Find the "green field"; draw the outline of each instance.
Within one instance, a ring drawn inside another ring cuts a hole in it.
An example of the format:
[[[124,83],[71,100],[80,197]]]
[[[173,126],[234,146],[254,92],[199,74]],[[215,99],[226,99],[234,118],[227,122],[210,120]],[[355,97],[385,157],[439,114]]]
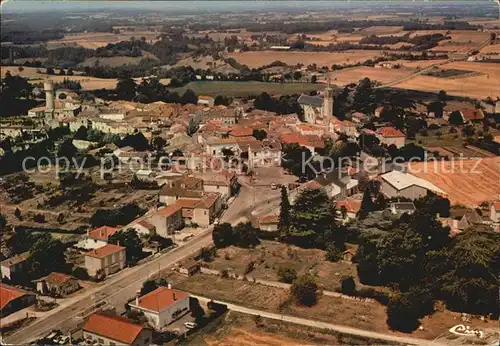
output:
[[[202,95],[215,96],[220,95],[236,97],[242,97],[254,95],[258,95],[263,92],[266,92],[270,94],[285,94],[306,93],[324,88],[323,84],[300,83],[278,83],[256,82],[252,81],[246,82],[222,81],[199,81],[195,82],[191,82],[185,86],[177,88],[170,88],[169,91],[175,91],[181,95],[187,89],[191,89],[198,95]]]

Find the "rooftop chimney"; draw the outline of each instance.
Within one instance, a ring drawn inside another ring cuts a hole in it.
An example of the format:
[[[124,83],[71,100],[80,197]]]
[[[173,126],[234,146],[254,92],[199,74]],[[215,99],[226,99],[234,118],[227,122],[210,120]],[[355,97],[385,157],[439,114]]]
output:
[[[167,285],[168,289],[172,289],[171,285],[169,282]]]

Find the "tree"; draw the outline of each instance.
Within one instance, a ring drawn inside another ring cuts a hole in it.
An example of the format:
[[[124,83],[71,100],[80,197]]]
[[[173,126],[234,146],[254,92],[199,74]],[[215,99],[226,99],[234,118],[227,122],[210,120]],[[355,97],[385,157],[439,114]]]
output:
[[[132,227],[124,231],[119,231],[108,237],[108,243],[114,244],[118,244],[126,248],[126,252],[127,262],[134,264],[141,258],[143,254],[141,241],[137,233]]]
[[[54,271],[59,271],[61,266],[66,263],[64,254],[65,246],[58,240],[53,239],[50,233],[43,233],[35,242],[31,247],[29,251],[30,255],[27,262],[29,275],[34,278],[50,273]]]
[[[352,296],[355,295],[356,291],[356,284],[353,277],[351,276],[346,276],[341,279],[341,293]]]
[[[198,100],[198,97],[195,92],[191,89],[187,89],[181,97],[180,102],[182,104],[197,104]]]
[[[288,196],[288,192],[286,186],[281,186],[281,196],[280,213],[279,217],[278,230],[281,237],[286,237],[289,231],[291,223],[291,215],[290,213],[291,207]]]
[[[314,84],[317,82],[317,76],[315,75],[314,74],[311,78],[311,83]]]
[[[159,150],[163,149],[163,148],[167,143],[167,142],[163,137],[157,136],[152,139],[152,146],[155,150]]]
[[[14,214],[17,219],[20,220],[22,219],[22,215],[20,209],[16,207]]]
[[[49,75],[54,75],[55,73],[54,69],[52,68],[47,68],[46,70],[46,74]]]
[[[5,227],[6,227],[7,223],[5,216],[2,214],[0,214],[0,231],[4,231]]]
[[[295,269],[293,268],[284,267],[280,267],[278,270],[277,274],[278,276],[278,280],[281,282],[290,284],[294,282],[297,278],[297,273]]]
[[[215,226],[213,232],[212,237],[213,235],[213,241],[217,249],[218,248],[223,248],[228,246],[234,243],[234,238],[235,240],[233,229],[230,223],[223,223]]]
[[[151,279],[144,281],[142,286],[141,288],[140,295],[143,296],[153,291],[158,288],[158,286],[155,280],[149,280]]]
[[[440,262],[439,265],[443,273],[438,281],[441,286],[441,292],[447,306],[454,310],[483,315],[492,314],[498,318],[499,313],[498,278],[498,272],[500,257],[500,234],[493,231],[483,226],[476,226],[476,229],[470,229],[456,236],[444,252],[445,260]]]
[[[73,70],[71,69],[73,68],[69,68],[67,71],[66,75],[69,76],[73,76],[74,74]]]
[[[415,307],[410,299],[409,295],[405,294],[401,294],[396,293],[391,297],[387,306],[387,323],[391,329],[398,331],[405,332],[409,333],[415,330],[419,325],[418,319]]]
[[[57,154],[59,158],[60,157],[65,157],[70,160],[77,154],[78,150],[73,144],[71,139],[67,139],[61,144]]]
[[[372,114],[376,108],[376,104],[374,98],[374,93],[373,84],[369,78],[365,78],[360,81],[355,90],[354,97],[353,101],[355,101],[353,105],[356,110],[363,113]]]
[[[214,100],[214,105],[221,105],[228,106],[230,103],[231,105],[232,99],[229,97],[228,97],[221,95],[217,95]]]
[[[316,304],[317,300],[317,291],[318,287],[316,283],[314,278],[309,274],[305,274],[298,277],[293,283],[290,290],[292,296],[299,304],[308,306],[312,306]]]
[[[327,246],[326,253],[326,260],[333,262],[337,262],[338,261],[342,258],[342,254],[338,247],[334,244],[330,244]]]
[[[191,137],[192,136],[198,131],[199,127],[199,121],[197,121],[193,118],[192,117],[189,121],[187,129],[187,135]]]
[[[465,126],[462,130],[463,134],[468,138],[472,137],[475,133],[475,130],[473,126],[471,125],[467,125],[469,126]]]
[[[254,129],[252,135],[252,136],[258,140],[262,141],[263,140],[267,137],[267,132],[265,130],[261,129]]]
[[[258,239],[256,229],[252,225],[250,221],[245,223],[241,222],[234,227],[233,232],[236,245],[240,247],[248,248],[250,247],[254,247],[260,243],[260,240]]]
[[[115,89],[115,93],[117,94],[118,98],[122,100],[126,100],[130,101],[134,98],[136,94],[136,90],[137,86],[134,80],[130,78],[125,78],[119,80]]]
[[[298,243],[305,246],[325,244],[331,241],[337,242],[341,242],[340,232],[337,233],[338,227],[335,220],[333,204],[326,193],[323,189],[305,189],[299,195],[292,208],[290,236]]]
[[[65,70],[61,68],[59,71],[59,75],[64,75],[62,76],[66,75]]]
[[[87,127],[81,125],[75,133],[74,138],[80,140],[86,140],[88,132]]]
[[[450,124],[455,125],[460,125],[464,124],[462,115],[457,111],[455,111],[451,113],[449,118],[448,120]]]
[[[360,218],[364,218],[371,212],[384,209],[386,205],[385,199],[381,191],[381,183],[375,180],[371,180],[373,181],[368,182],[365,188],[360,208],[358,214]]]
[[[296,80],[300,80],[302,77],[302,73],[299,71],[295,71],[293,74],[293,79]]]
[[[443,103],[445,103],[446,102],[448,98],[447,93],[443,90],[439,91],[439,92],[437,96],[438,100],[442,102]]]
[[[145,136],[140,132],[138,132],[134,134],[127,134],[119,143],[119,147],[129,146],[133,147],[135,151],[144,151],[148,149],[149,149],[149,143]]]

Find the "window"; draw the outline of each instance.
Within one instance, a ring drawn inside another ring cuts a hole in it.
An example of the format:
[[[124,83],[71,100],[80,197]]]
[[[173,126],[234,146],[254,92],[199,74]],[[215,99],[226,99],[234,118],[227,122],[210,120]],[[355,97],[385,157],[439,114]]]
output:
[[[217,184],[216,188],[219,189],[220,188]]]
[[[105,341],[101,338],[98,338],[98,342],[99,344],[103,344],[104,342]]]
[[[117,345],[113,342],[110,342],[110,346],[115,346]]]
[[[204,214],[205,215],[207,215],[207,211],[205,209]]]

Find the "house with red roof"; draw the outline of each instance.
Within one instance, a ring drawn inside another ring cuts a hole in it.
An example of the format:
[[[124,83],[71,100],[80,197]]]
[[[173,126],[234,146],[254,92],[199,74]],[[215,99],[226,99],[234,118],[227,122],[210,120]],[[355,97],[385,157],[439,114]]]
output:
[[[345,222],[356,218],[356,215],[360,209],[361,204],[361,200],[345,199],[346,200],[335,201],[335,210],[338,217]]]
[[[141,297],[136,298],[135,302],[129,304],[132,310],[139,311],[145,315],[151,325],[158,329],[160,329],[172,323],[190,312],[190,296],[188,293],[173,289],[170,287],[160,287],[149,293]]]
[[[448,119],[454,114],[452,113],[457,113],[462,117],[463,123],[466,123],[479,122],[483,121],[485,117],[484,113],[482,109],[460,109],[462,110],[457,110],[451,113]]]
[[[40,279],[36,280],[36,288],[39,293],[46,295],[53,295],[64,296],[72,293],[78,290],[80,287],[78,280],[74,277],[63,273],[53,272],[48,275]]]
[[[399,130],[393,127],[382,127],[378,129],[377,130],[377,136],[382,144],[389,146],[394,144],[397,148],[402,148],[405,144],[405,134]]]
[[[116,272],[124,268],[126,261],[126,248],[115,244],[108,244],[102,247],[92,250],[84,254],[86,268],[89,276],[94,277],[98,275],[107,276]]]
[[[296,143],[308,149],[314,155],[317,149],[324,149],[325,145],[323,140],[319,136],[313,135],[302,135],[298,133],[287,133],[280,136],[280,140],[282,144],[291,144]]]
[[[33,294],[3,283],[0,283],[0,317],[5,317],[10,314],[32,305],[36,302],[36,296]]]
[[[259,228],[264,231],[273,232],[274,232],[278,231],[279,217],[279,215],[267,215],[259,220]]]
[[[104,246],[108,244],[108,238],[112,235],[119,231],[120,231],[120,227],[102,226],[88,232],[85,242],[82,246],[86,249],[96,249]]]
[[[88,319],[82,327],[83,337],[88,344],[109,345],[109,346],[120,345],[125,345],[144,346],[152,344],[152,330],[140,325],[134,323],[120,316],[107,315],[100,313],[93,313]]]

